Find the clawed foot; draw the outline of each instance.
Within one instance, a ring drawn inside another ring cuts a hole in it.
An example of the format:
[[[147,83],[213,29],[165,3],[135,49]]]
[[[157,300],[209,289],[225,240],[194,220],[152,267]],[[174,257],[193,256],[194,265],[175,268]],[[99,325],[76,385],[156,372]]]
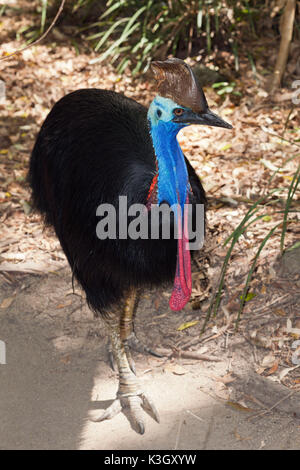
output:
[[[137,432],[144,435],[145,429],[144,422],[142,416],[141,405],[145,410],[149,411],[153,418],[159,423],[159,416],[155,406],[153,402],[144,392],[140,392],[135,395],[127,396],[123,396],[119,393],[112,404],[107,408],[99,418],[94,421],[99,422],[107,419],[111,419],[124,409],[125,414],[127,415],[132,425]]]

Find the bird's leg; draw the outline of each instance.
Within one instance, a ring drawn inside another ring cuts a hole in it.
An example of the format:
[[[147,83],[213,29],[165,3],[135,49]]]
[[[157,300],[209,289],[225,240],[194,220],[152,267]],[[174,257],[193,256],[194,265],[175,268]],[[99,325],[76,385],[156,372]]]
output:
[[[132,290],[128,297],[127,297],[123,314],[121,317],[120,327],[121,325],[121,338],[129,355],[130,355],[129,347],[130,348],[138,352],[151,354],[156,357],[163,357],[151,349],[147,346],[142,343],[137,337],[134,330],[134,321],[135,309],[137,302],[137,298],[138,298],[136,290]],[[131,363],[134,366],[131,356],[129,356]]]
[[[149,410],[155,419],[159,422],[159,417],[156,409],[152,401],[141,389],[135,375],[131,369],[128,359],[126,348],[121,337],[126,333],[126,322],[121,325],[121,322],[116,315],[105,320],[108,326],[112,349],[118,367],[119,375],[119,387],[116,400],[104,412],[97,421],[101,421],[106,419],[110,419],[120,412],[124,408],[129,407],[129,416],[132,420],[132,423],[139,433],[144,434],[144,426],[141,409],[141,405]]]
[[[156,357],[162,357],[162,356],[145,345],[137,338],[134,329],[134,320],[135,310],[137,303],[138,297],[136,289],[132,289],[126,297],[123,311],[122,312],[120,320],[120,334],[122,342],[123,342],[127,357],[131,370],[136,373],[134,361],[133,361],[130,349],[134,350],[141,353],[147,353],[152,355]],[[114,358],[112,346],[110,339],[107,346],[109,361],[110,365],[113,370],[115,370],[114,363]]]
[[[136,291],[132,289],[126,297],[123,310],[121,314],[120,321],[120,337],[124,347],[129,365],[134,374],[136,373],[135,366],[134,362],[132,358],[128,343],[128,339],[133,332],[133,318],[134,310],[136,302]],[[110,336],[107,347],[108,350],[109,362],[112,369],[115,370],[113,348],[111,338],[111,334]]]
[[[134,313],[137,297],[136,290],[132,289],[126,298],[124,308],[120,320],[120,336],[126,352],[127,357],[130,367],[134,374],[136,374],[135,365],[133,360],[131,354],[129,347],[129,340],[132,334],[134,334],[134,328],[133,321]]]

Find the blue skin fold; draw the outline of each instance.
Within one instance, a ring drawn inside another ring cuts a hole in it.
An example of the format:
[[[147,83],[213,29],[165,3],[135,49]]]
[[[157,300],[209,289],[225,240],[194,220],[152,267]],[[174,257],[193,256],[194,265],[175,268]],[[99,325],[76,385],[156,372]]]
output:
[[[150,132],[156,157],[158,164],[158,205],[165,201],[171,206],[179,204],[181,208],[181,214],[184,215],[184,205],[186,202],[189,180],[183,153],[177,140],[177,135],[180,130],[188,124],[173,122],[174,116],[174,109],[179,108],[185,109],[170,99],[156,96],[149,107],[148,118],[150,125]],[[177,220],[177,211],[175,211],[175,216]]]

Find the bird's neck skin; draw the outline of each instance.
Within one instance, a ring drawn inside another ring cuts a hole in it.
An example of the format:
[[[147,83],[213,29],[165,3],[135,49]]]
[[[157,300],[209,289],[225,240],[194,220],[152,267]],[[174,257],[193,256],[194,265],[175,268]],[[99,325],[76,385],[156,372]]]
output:
[[[178,132],[182,126],[172,121],[172,110],[176,107],[176,103],[159,97],[159,99],[153,101],[149,109],[148,116],[152,141],[157,161],[158,173],[157,193],[158,197],[158,203],[167,202],[173,208],[177,223],[178,234],[177,249],[177,258],[173,292],[172,293],[169,304],[172,310],[181,310],[190,298],[192,285],[191,274],[191,268],[188,238],[186,237],[185,230],[188,220],[184,210],[184,206],[188,201],[188,174],[183,153],[179,145],[176,137]],[[160,115],[161,119],[156,115],[159,108],[161,111]],[[181,211],[178,210],[180,205]]]
[[[164,121],[152,122],[150,111],[148,115],[150,126],[150,133],[158,165],[158,203],[165,201],[171,205],[179,203],[182,209],[186,201],[188,182],[188,174],[183,153],[176,138],[177,134],[181,127],[170,121]]]

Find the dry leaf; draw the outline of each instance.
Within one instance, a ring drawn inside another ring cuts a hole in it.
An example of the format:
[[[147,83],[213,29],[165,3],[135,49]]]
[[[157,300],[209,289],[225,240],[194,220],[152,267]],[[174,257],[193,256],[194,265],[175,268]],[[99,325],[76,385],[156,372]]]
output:
[[[237,402],[227,401],[226,404],[239,411],[247,412],[251,412],[254,410],[252,409],[247,407]]]
[[[266,373],[267,376],[274,374],[278,369],[279,362],[277,359],[274,364]]]
[[[232,382],[236,380],[236,378],[231,375],[233,374],[229,373],[227,374],[222,377],[216,377],[215,380],[219,382],[222,382],[223,384],[227,384]]]
[[[14,297],[9,297],[5,299],[4,299],[1,304],[0,307],[1,309],[5,309],[9,307],[13,301],[14,299]]]
[[[189,371],[183,367],[179,365],[176,365],[173,369],[172,373],[176,375],[183,375],[187,373]]]
[[[286,316],[286,312],[282,309],[276,309],[274,313],[277,315],[282,316]]]
[[[261,294],[265,294],[267,290],[265,285],[263,285],[261,289]]]
[[[273,367],[275,360],[275,356],[271,353],[267,355],[262,359],[261,366],[266,368]]]
[[[199,323],[199,321],[197,320],[194,321],[186,322],[180,325],[177,329],[177,331],[182,331],[195,325]]]

